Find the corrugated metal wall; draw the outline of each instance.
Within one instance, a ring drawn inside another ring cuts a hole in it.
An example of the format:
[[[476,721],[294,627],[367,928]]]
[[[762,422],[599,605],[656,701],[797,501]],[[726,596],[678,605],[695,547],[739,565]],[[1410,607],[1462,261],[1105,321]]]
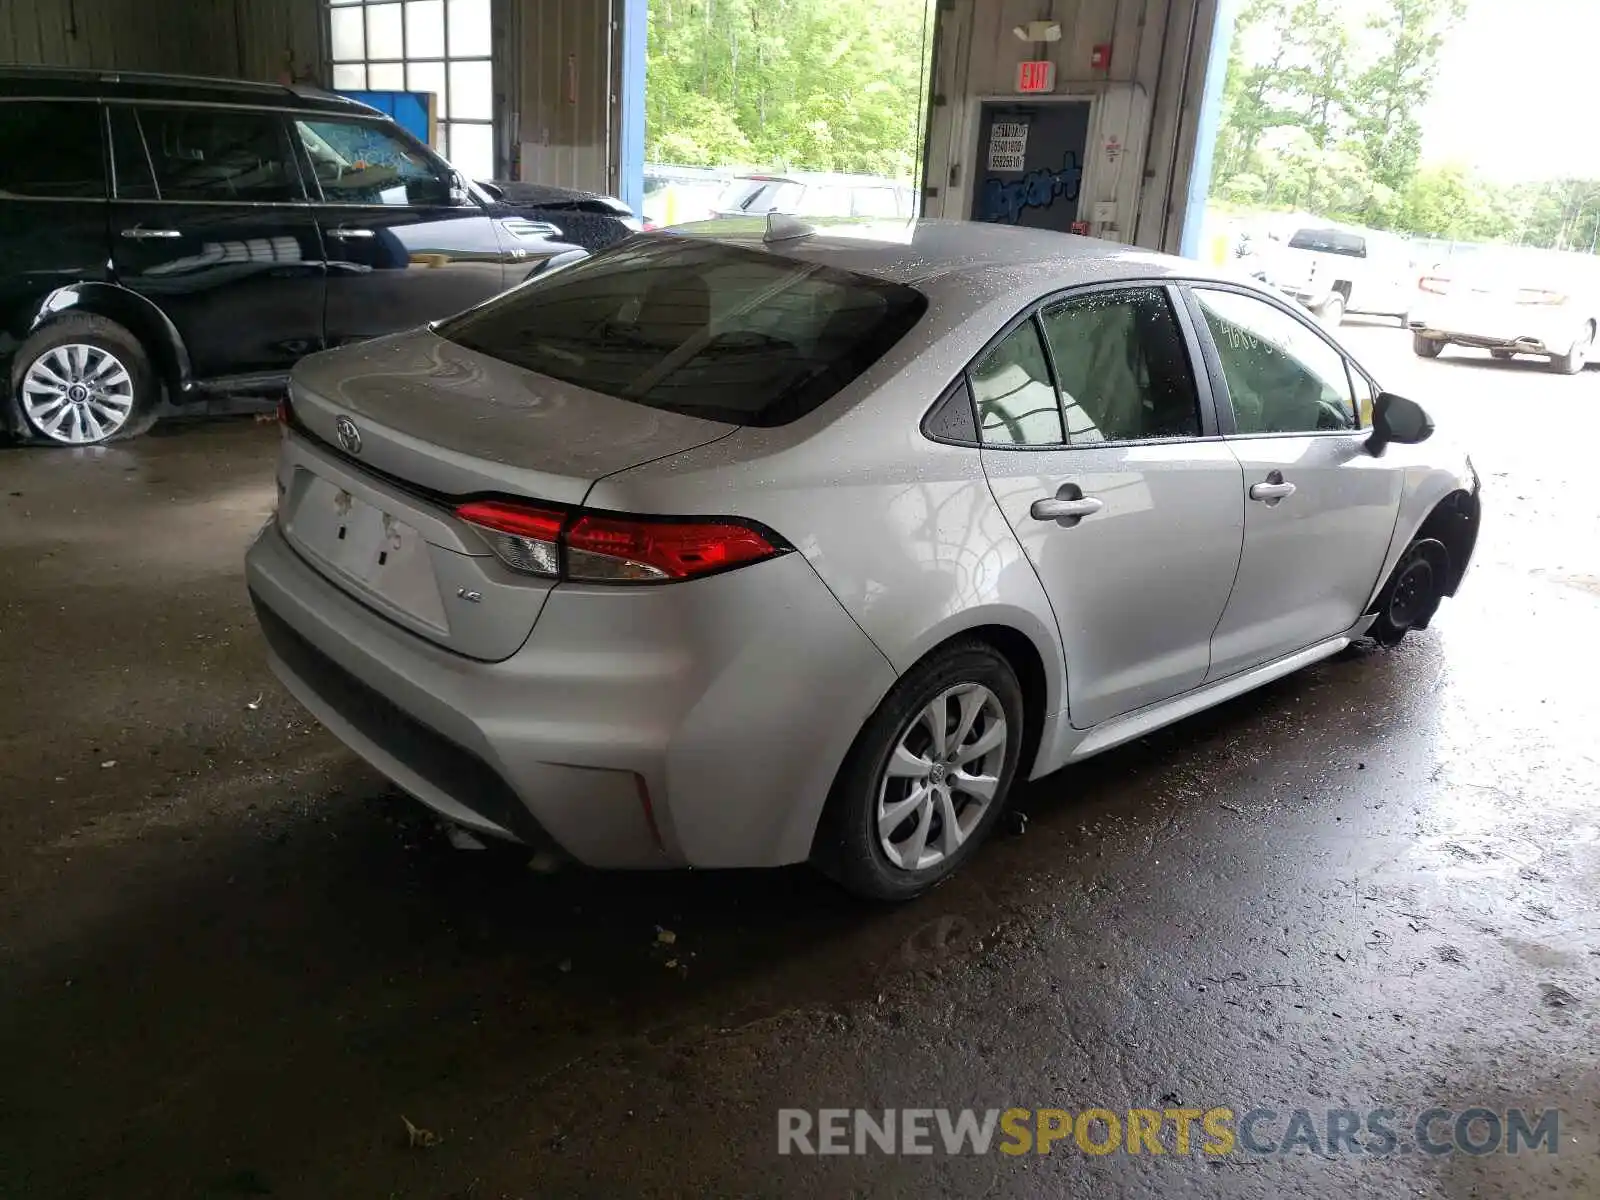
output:
[[[935,54],[926,172],[928,215],[967,217],[978,142],[977,116],[982,98],[1015,98],[1017,64],[1032,58],[1056,63],[1055,96],[1094,100],[1079,214],[1089,220],[1098,201],[1114,205],[1114,219],[1095,225],[1094,232],[1110,238],[1176,251],[1180,235],[1208,55],[1217,14],[1217,0],[941,0]],[[1060,41],[1036,43],[1020,40],[1012,30],[1039,20],[1060,24]],[[1110,69],[1094,70],[1090,64],[1094,46],[1111,45]]]
[[[323,11],[318,0],[169,0],[164,4],[143,0],[0,0],[0,62],[105,69],[164,71],[275,80],[291,73],[295,79],[321,81]]]
[[[231,27],[234,50],[232,65],[225,73],[251,79],[328,84],[325,41],[326,15],[319,0],[230,0],[231,20],[224,23]]]
[[[506,116],[509,140],[520,150],[519,178],[598,191],[616,192],[617,153],[613,143],[613,76],[618,67],[611,52],[614,16],[612,0],[512,0],[508,5],[508,45],[521,51],[508,56],[501,71],[512,106]]]

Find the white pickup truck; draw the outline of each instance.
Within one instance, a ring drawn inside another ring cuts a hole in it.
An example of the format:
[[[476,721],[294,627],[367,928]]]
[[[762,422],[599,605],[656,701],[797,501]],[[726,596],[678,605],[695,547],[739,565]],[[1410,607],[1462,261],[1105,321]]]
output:
[[[1305,226],[1297,230],[1263,256],[1261,274],[1267,283],[1297,300],[1329,325],[1338,325],[1346,312],[1394,316],[1405,326],[1416,292],[1416,283],[1405,242],[1391,234],[1336,225]]]

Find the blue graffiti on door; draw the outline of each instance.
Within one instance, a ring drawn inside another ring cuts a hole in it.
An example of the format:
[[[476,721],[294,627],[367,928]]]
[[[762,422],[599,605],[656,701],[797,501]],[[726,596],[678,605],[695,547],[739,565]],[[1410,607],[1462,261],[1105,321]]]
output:
[[[1042,167],[1029,172],[1020,179],[1009,181],[992,178],[984,180],[983,207],[985,221],[1017,224],[1023,211],[1029,208],[1050,208],[1059,198],[1075,205],[1079,197],[1083,170],[1080,156],[1077,151],[1068,150],[1063,153],[1063,166],[1058,170]]]

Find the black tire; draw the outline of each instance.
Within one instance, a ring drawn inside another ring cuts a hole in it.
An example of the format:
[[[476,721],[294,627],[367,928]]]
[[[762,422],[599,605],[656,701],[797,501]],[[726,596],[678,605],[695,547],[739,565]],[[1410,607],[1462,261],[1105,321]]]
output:
[[[1501,349],[1491,349],[1490,353],[1492,358],[1499,361],[1507,361],[1513,359],[1514,355],[1513,351]]]
[[[24,341],[12,361],[11,392],[27,436],[47,444],[87,446],[128,439],[144,433],[153,422],[160,387],[148,356],[139,340],[122,326],[106,318],[90,314],[71,314],[56,320]],[[33,366],[58,348],[74,345],[89,346],[115,359],[125,371],[131,386],[131,404],[124,419],[111,431],[102,436],[65,437],[59,428],[53,433],[44,422],[35,420],[23,398],[23,384]]]
[[[1001,817],[1017,771],[1025,729],[1022,691],[1012,667],[998,651],[980,640],[954,642],[915,666],[896,684],[864,726],[841,767],[825,810],[812,858],[815,864],[849,891],[875,901],[904,901],[918,896],[955,872],[974,854]],[[915,871],[890,861],[878,833],[878,804],[892,753],[917,725],[919,717],[943,692],[964,684],[981,684],[998,700],[1007,730],[994,794],[963,842],[938,863]]]
[[[1438,358],[1444,347],[1444,343],[1435,339],[1429,338],[1419,333],[1413,333],[1413,350],[1415,355],[1426,358]]]
[[[1377,605],[1378,617],[1367,633],[1383,645],[1396,645],[1410,630],[1427,628],[1442,599],[1450,568],[1449,552],[1442,542],[1431,538],[1420,538],[1412,541],[1403,552],[1381,594]]]

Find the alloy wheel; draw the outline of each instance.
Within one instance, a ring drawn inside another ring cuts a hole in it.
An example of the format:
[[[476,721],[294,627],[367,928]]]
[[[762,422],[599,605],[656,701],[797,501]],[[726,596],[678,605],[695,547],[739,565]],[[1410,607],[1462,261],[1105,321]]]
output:
[[[96,443],[113,435],[127,423],[134,405],[134,386],[131,374],[123,362],[105,348],[85,343],[71,343],[50,348],[33,361],[22,378],[21,403],[31,425],[46,437],[63,444],[80,445]]]
[[[921,871],[937,865],[956,853],[984,817],[997,793],[1006,755],[1008,728],[999,696],[981,683],[962,683],[946,689],[915,715],[896,743],[880,781],[876,814],[879,844],[890,864],[905,871]]]

